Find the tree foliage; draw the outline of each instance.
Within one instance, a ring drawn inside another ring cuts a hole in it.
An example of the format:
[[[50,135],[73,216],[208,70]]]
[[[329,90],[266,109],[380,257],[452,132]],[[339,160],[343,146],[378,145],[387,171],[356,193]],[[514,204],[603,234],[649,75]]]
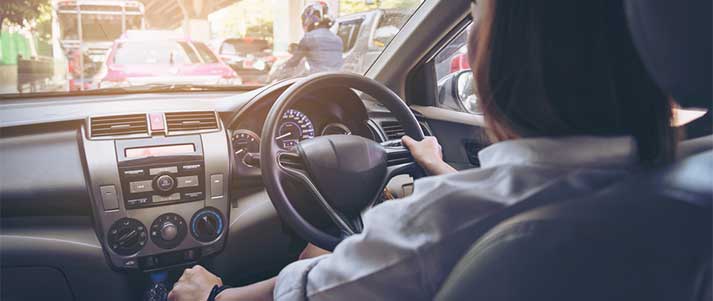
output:
[[[50,0],[2,0],[0,3],[0,30],[2,30],[2,24],[6,21],[11,24],[24,25],[26,21],[29,22],[33,21],[50,11]]]

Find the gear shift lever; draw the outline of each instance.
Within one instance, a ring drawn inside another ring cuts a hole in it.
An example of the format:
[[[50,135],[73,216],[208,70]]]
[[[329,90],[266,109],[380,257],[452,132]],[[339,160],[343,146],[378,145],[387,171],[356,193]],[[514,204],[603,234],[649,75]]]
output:
[[[165,282],[167,278],[167,272],[155,272],[150,274],[150,278],[152,282],[152,284],[149,288],[144,294],[143,301],[167,301],[167,296],[169,291]]]

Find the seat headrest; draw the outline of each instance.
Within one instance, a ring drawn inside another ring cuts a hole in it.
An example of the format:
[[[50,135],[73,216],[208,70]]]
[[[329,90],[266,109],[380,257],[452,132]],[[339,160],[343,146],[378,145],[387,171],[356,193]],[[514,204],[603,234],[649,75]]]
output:
[[[663,0],[625,0],[625,6],[628,20],[633,39],[642,59],[652,76],[665,91],[670,94],[683,106],[710,107],[713,101],[712,90],[712,58],[713,53],[712,38],[712,0],[683,0],[679,1]]]

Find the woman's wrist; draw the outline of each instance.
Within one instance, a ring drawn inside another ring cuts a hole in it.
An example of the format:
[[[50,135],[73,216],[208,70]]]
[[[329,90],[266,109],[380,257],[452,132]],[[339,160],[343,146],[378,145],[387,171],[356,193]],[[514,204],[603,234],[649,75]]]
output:
[[[215,299],[217,301],[246,300],[269,301],[273,300],[273,292],[276,281],[276,277],[246,286],[227,289],[218,294]]]
[[[445,162],[441,160],[438,161],[430,162],[425,163],[423,166],[429,174],[434,175],[440,175],[452,173],[457,172],[457,170]]]
[[[226,285],[223,285],[215,284],[211,290],[211,291],[207,300],[210,301],[217,301],[219,300],[218,297],[222,292],[229,289],[230,287]]]

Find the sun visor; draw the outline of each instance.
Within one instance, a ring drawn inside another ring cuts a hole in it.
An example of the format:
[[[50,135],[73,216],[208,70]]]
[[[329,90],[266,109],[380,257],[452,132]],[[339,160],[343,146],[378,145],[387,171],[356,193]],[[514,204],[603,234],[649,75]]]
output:
[[[684,0],[680,1],[662,0],[626,0],[625,5],[630,29],[635,43],[644,63],[649,71],[662,88],[669,93],[684,107],[703,107],[710,108],[713,102],[712,83],[713,54],[712,39],[712,5],[713,1],[707,0]]]

